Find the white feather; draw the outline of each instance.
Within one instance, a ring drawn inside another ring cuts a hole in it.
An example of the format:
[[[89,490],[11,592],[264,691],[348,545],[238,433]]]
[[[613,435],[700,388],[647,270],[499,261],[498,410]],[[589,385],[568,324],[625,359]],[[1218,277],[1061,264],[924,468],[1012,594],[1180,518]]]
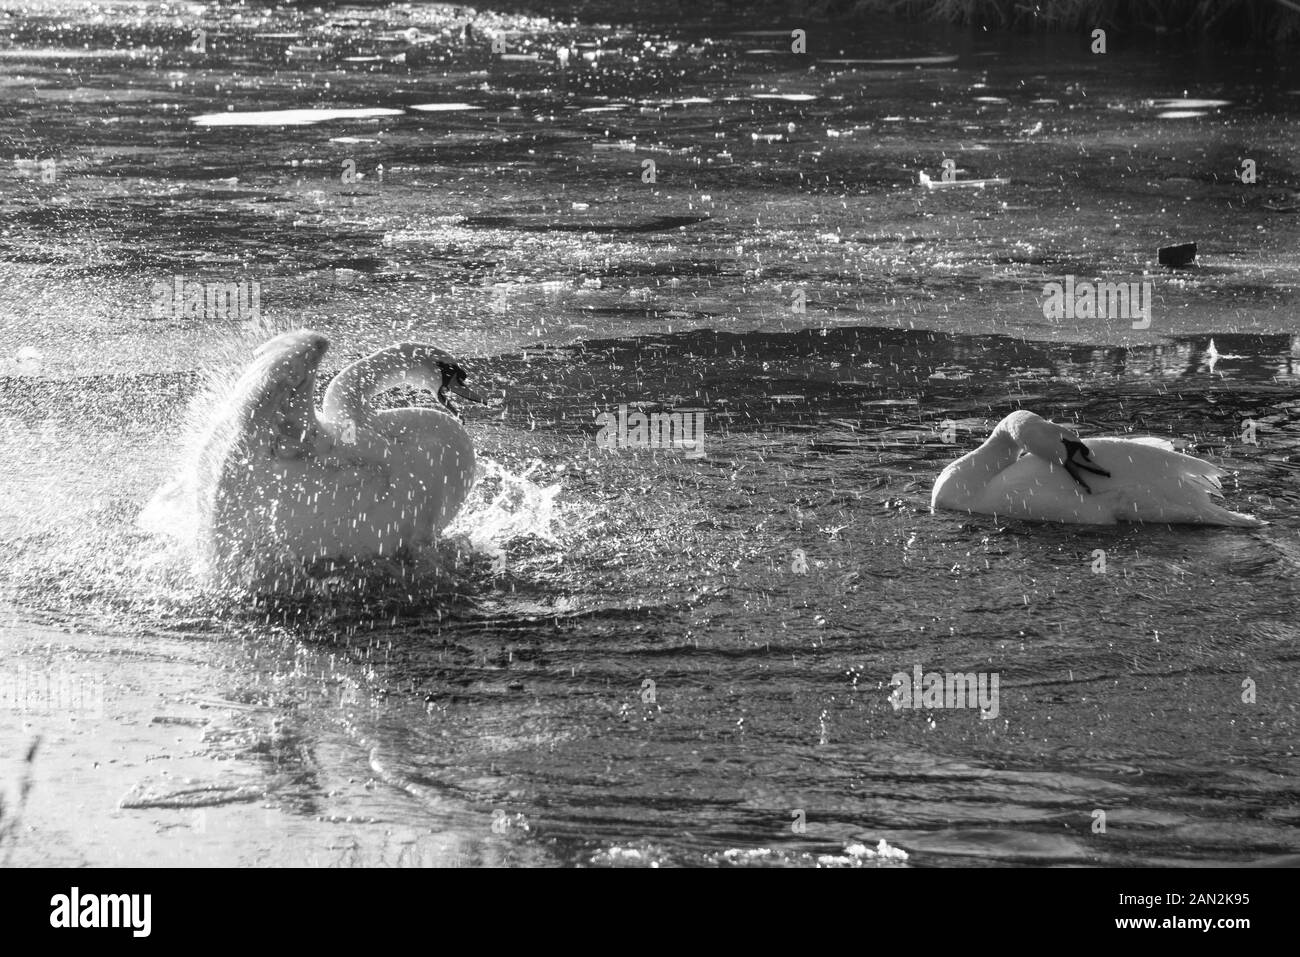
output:
[[[1174,451],[1171,441],[1155,437],[1086,439],[1091,459],[1086,463],[1110,473],[1108,477],[1081,470],[1079,474],[1090,490],[1085,490],[1065,469],[1063,461],[1028,452],[1023,446],[1028,424],[1052,427],[1068,438],[1074,434],[1022,411],[1004,419],[981,447],[949,465],[937,479],[932,494],[932,508],[946,508],[1003,517],[1080,524],[1113,524],[1119,522],[1182,523],[1253,527],[1265,524],[1254,517],[1221,506],[1223,470],[1205,461]]]

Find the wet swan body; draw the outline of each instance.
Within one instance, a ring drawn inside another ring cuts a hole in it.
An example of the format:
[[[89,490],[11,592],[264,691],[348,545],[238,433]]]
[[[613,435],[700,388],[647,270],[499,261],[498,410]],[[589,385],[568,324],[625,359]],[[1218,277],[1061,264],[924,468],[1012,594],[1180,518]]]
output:
[[[1229,510],[1220,505],[1222,469],[1194,457],[1178,453],[1167,440],[1152,438],[1096,438],[1083,443],[1075,433],[1023,409],[1005,417],[981,446],[946,467],[933,485],[931,509],[950,509],[1009,518],[1077,524],[1113,524],[1120,522],[1181,523],[1250,527],[1264,524],[1251,516]]]
[[[317,560],[387,558],[431,542],[462,506],[472,485],[475,463],[474,447],[445,395],[452,391],[477,400],[464,386],[465,374],[449,355],[430,345],[408,342],[383,349],[346,367],[330,382],[318,411],[314,398],[319,364],[329,345],[324,336],[305,330],[281,335],[261,346],[211,425],[190,470],[189,488],[164,490],[164,494],[192,495],[199,566],[214,580],[253,586],[277,585]],[[443,404],[435,408],[378,409],[374,399],[397,384],[432,390]]]

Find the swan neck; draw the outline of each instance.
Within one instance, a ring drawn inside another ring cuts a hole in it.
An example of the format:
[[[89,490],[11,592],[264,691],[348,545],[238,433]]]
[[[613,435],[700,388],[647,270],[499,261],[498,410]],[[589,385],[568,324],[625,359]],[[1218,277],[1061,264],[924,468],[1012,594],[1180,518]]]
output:
[[[373,400],[376,395],[399,384],[438,391],[442,385],[441,375],[433,372],[426,362],[414,356],[404,347],[398,346],[383,350],[361,359],[344,368],[334,377],[326,391],[322,405],[325,416],[332,419],[350,419],[358,425],[369,424],[377,412]]]
[[[326,417],[335,420],[351,420],[358,425],[366,424],[375,413],[372,401],[374,395],[381,390],[384,380],[391,376],[394,364],[392,355],[380,353],[359,360],[347,366],[336,375],[328,386],[322,402],[322,409]]]
[[[1019,442],[1006,430],[999,426],[989,437],[971,456],[982,464],[999,470],[1012,464],[1019,456],[1023,450]]]
[[[981,485],[1014,463],[1022,451],[1020,446],[1012,436],[1005,430],[997,428],[983,444],[951,464],[945,472],[951,479],[960,479],[964,482],[974,482]]]
[[[1017,455],[1023,450],[1023,446],[1012,434],[1003,422],[999,424],[977,451],[987,451],[987,455],[997,453],[1002,454],[1009,451]]]

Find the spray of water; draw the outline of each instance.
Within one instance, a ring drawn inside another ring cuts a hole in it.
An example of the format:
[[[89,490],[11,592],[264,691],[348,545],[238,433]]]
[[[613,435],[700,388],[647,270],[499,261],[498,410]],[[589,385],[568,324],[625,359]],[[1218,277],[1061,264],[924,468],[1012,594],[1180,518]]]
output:
[[[556,498],[561,490],[561,485],[540,486],[528,477],[541,463],[535,460],[521,473],[515,474],[492,459],[480,460],[476,481],[469,500],[444,533],[449,538],[463,541],[476,553],[495,556],[507,545],[516,540],[534,538],[555,546],[561,544],[554,532],[556,520]]]

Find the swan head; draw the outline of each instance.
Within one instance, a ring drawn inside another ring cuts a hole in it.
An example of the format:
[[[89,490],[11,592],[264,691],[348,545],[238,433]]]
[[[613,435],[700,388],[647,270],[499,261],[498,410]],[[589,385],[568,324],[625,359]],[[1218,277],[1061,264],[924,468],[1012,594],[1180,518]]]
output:
[[[470,401],[483,404],[484,399],[466,385],[467,373],[455,358],[440,348],[426,343],[404,342],[390,348],[395,368],[392,374],[384,377],[381,388],[403,385],[427,389],[434,393],[438,401],[452,413],[459,415],[459,408],[449,399],[452,394]]]
[[[1006,417],[1000,427],[1025,451],[1047,461],[1064,466],[1070,465],[1076,452],[1086,461],[1091,461],[1091,452],[1075,432],[1065,427],[1046,420],[1027,410],[1020,410]]]

